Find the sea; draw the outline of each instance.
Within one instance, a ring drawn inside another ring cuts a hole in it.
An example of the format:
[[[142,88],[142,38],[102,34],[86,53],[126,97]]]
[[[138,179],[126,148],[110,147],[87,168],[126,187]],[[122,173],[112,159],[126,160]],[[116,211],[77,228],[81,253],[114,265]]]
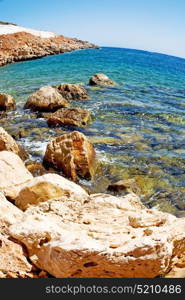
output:
[[[41,162],[47,145],[50,140],[66,131],[78,130],[86,135],[94,145],[101,166],[97,172],[96,177],[92,182],[80,179],[79,183],[92,193],[102,192],[106,193],[108,185],[120,180],[125,180],[129,182],[133,180],[138,187],[140,196],[143,202],[150,207],[156,206],[163,211],[170,212],[178,216],[183,216],[185,209],[185,59],[157,53],[121,48],[102,47],[98,49],[79,50],[59,55],[50,56],[40,59],[12,64],[0,68],[0,92],[8,93],[15,97],[17,104],[17,112],[9,112],[7,118],[0,118],[0,124],[24,146],[30,154],[30,159]],[[45,85],[56,85],[62,83],[78,83],[86,87],[90,95],[90,100],[82,101],[72,101],[72,106],[84,108],[90,111],[93,119],[89,126],[82,128],[65,127],[55,128],[48,128],[47,124],[45,119],[36,117],[28,110],[23,109],[26,100],[33,92]],[[90,87],[88,84],[90,77],[97,73],[104,73],[118,84],[114,87]],[[20,135],[20,130],[27,133]]]

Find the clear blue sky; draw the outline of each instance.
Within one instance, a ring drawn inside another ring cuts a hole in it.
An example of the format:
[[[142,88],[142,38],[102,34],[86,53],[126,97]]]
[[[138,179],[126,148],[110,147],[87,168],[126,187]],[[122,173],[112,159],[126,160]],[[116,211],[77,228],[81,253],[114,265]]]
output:
[[[72,37],[76,37],[94,42],[102,46],[114,46],[147,50],[165,53],[178,56],[185,58],[185,0],[0,0],[0,20],[9,21],[27,27],[37,29],[53,31]]]

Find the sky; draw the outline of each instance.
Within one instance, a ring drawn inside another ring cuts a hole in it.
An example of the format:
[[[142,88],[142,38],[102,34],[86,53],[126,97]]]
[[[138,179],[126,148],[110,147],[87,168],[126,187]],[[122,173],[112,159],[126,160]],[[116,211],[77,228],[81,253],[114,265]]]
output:
[[[28,1],[24,0],[0,0],[0,20],[12,22],[22,26],[34,29],[51,31],[71,37],[75,37],[93,42],[101,46],[106,46],[139,49],[168,54],[185,58],[185,0],[32,0]]]

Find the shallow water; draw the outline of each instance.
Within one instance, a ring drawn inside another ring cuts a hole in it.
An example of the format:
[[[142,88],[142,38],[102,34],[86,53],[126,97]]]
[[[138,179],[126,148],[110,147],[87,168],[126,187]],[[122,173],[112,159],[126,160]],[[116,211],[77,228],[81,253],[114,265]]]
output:
[[[152,206],[158,204],[163,210],[182,214],[185,208],[185,116],[184,112],[185,106],[185,60],[165,55],[142,51],[114,48],[103,48],[98,50],[94,49],[71,52],[60,55],[47,57],[37,60],[24,62],[6,66],[0,69],[0,90],[11,94],[16,98],[18,105],[17,113],[9,113],[7,120],[0,120],[0,124],[11,133],[16,132],[23,128],[27,128],[30,134],[18,140],[27,148],[34,159],[41,160],[47,143],[52,137],[60,134],[63,130],[67,131],[75,128],[66,128],[48,129],[45,119],[37,119],[29,111],[23,112],[22,108],[28,96],[37,89],[44,85],[55,85],[63,82],[84,84],[89,90],[91,100],[80,102],[73,102],[74,106],[80,106],[92,112],[93,120],[89,127],[77,129],[90,138],[94,144],[103,167],[103,171],[96,181],[91,183],[80,181],[93,192],[106,191],[108,183],[123,179],[134,178],[141,189],[141,196],[145,202]],[[88,88],[88,79],[94,74],[100,72],[105,73],[119,84],[113,88]]]

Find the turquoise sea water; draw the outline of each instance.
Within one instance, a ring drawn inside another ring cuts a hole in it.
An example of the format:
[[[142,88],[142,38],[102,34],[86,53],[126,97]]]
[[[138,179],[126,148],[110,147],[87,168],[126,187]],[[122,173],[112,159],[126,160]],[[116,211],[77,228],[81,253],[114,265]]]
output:
[[[149,52],[135,50],[115,48],[102,48],[98,49],[83,50],[10,65],[0,68],[0,91],[12,94],[18,103],[18,109],[16,113],[9,113],[8,119],[0,119],[0,125],[12,133],[25,127],[29,132],[28,136],[17,139],[28,149],[33,159],[41,160],[47,143],[53,136],[57,136],[63,130],[71,130],[75,128],[64,128],[48,129],[45,119],[37,119],[28,111],[24,112],[22,108],[29,95],[42,86],[47,85],[55,85],[63,82],[72,83],[81,83],[86,86],[91,96],[90,100],[81,102],[73,101],[73,105],[88,109],[93,114],[93,122],[86,128],[78,128],[93,141],[103,167],[102,176],[98,177],[94,183],[82,182],[86,185],[90,186],[94,192],[106,190],[108,183],[121,179],[127,179],[134,178],[140,187],[143,200],[152,205],[159,204],[163,210],[175,212],[185,210],[185,67],[185,59]],[[118,83],[117,87],[109,88],[92,88],[88,86],[88,80],[93,74],[102,72]]]

